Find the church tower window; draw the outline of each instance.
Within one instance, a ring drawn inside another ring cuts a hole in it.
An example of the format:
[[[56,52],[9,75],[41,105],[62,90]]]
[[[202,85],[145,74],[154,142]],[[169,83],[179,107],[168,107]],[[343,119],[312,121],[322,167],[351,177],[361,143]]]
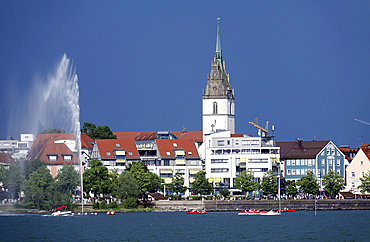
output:
[[[217,102],[213,102],[213,114],[217,114],[218,112]]]

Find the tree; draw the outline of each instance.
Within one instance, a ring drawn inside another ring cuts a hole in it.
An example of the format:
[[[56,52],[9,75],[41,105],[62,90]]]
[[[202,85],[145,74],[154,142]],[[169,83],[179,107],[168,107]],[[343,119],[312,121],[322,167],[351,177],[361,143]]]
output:
[[[317,194],[319,190],[319,186],[316,179],[315,180],[313,172],[314,171],[310,170],[308,172],[307,170],[307,175],[300,178],[296,183],[299,187],[304,193],[313,194]]]
[[[35,171],[40,167],[42,166],[46,166],[45,162],[44,162],[39,159],[34,159],[36,160],[30,161],[29,160],[25,162],[25,167],[24,172],[23,176],[24,174],[25,179],[28,179],[29,175]]]
[[[366,192],[370,193],[370,171],[368,171],[367,174],[365,174],[361,179],[360,177],[361,183],[362,184],[357,187],[361,189],[361,193],[365,193]]]
[[[179,173],[176,173],[172,178],[172,182],[169,184],[168,185],[169,189],[174,192],[178,194],[184,193],[187,189],[186,185],[185,187],[184,184],[184,180],[183,176]]]
[[[286,184],[286,193],[290,195],[295,196],[297,193],[298,195],[298,189],[297,189],[295,181],[287,181]]]
[[[7,173],[7,177],[4,183],[5,187],[7,188],[12,199],[18,198],[19,197],[19,193],[23,184],[24,178],[21,173],[19,166],[18,167],[15,163],[11,163],[9,166],[9,172]]]
[[[130,197],[133,198],[138,198],[140,194],[141,195],[139,191],[139,187],[136,180],[131,174],[129,171],[125,170],[125,171],[121,173],[116,181],[116,194],[117,198],[124,199],[126,199]]]
[[[340,175],[335,173],[332,169],[329,169],[329,171],[325,176],[324,174],[322,182],[324,186],[324,189],[332,196],[337,195],[341,189],[345,188],[345,184],[344,180]]]
[[[115,139],[118,137],[115,135],[113,135],[113,133],[108,126],[100,126],[96,127],[96,125],[91,123],[85,122],[82,129],[81,128],[81,133],[85,133],[86,134],[93,139]]]
[[[93,192],[95,198],[100,193],[104,194],[108,194],[110,193],[112,188],[112,184],[111,177],[107,168],[102,164],[100,160],[96,159],[94,159],[90,161],[89,168],[83,174],[83,182],[84,190],[86,193]]]
[[[4,186],[5,180],[6,182],[8,176],[8,172],[9,170],[5,168],[3,164],[0,164],[0,185],[2,182],[2,186]]]
[[[273,171],[272,170],[268,170],[263,176],[261,184],[261,188],[264,192],[266,194],[275,194],[277,190],[278,186],[277,182],[278,178],[273,175]]]
[[[235,180],[235,186],[239,189],[247,193],[251,192],[257,189],[259,184],[258,183],[258,182],[254,180],[254,175],[251,171],[247,170],[249,171],[242,171],[242,172]]]
[[[52,200],[54,186],[55,182],[50,173],[49,169],[46,168],[46,166],[41,166],[29,176],[29,179],[25,183],[25,192],[27,201],[30,202],[36,206],[38,210],[43,209],[49,209],[50,205],[49,200]]]
[[[195,181],[192,184],[191,191],[192,189],[193,193],[203,195],[209,194],[213,191],[213,187],[212,186],[208,181],[205,176],[206,174],[206,172],[202,171],[198,171],[194,176]]]
[[[228,189],[222,189],[224,190],[220,190],[222,191],[220,192],[223,197],[227,197],[231,194],[230,193]]]
[[[58,128],[50,129],[52,128],[48,127],[43,131],[42,130],[41,134],[48,134],[61,133],[65,133],[65,130]]]
[[[58,174],[56,178],[57,180],[57,187],[60,192],[64,194],[69,194],[73,192],[80,184],[80,178],[79,174],[74,168],[72,165],[64,164],[61,170]]]

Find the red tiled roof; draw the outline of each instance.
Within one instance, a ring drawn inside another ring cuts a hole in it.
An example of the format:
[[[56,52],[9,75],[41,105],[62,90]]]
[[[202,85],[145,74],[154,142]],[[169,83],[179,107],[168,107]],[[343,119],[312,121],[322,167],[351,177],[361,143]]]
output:
[[[280,152],[281,152],[280,156],[282,159],[293,158],[315,158],[316,156],[330,141],[301,141],[301,146],[298,146],[298,142],[297,141],[293,141],[291,142],[276,142],[276,146],[280,147]]]
[[[177,150],[185,150],[185,155],[186,159],[200,159],[197,149],[193,140],[187,139],[177,139],[179,140],[171,139],[156,139],[157,146],[160,154],[161,158],[168,159],[174,159],[175,155],[174,151]],[[191,155],[188,153],[191,152]]]
[[[44,145],[42,149],[39,153],[35,158],[45,162],[48,165],[53,165],[72,164],[79,164],[78,159],[78,157],[63,143],[57,143],[49,142]],[[64,155],[71,155],[72,157],[71,161],[64,161],[63,156]],[[57,160],[55,161],[50,161],[49,159],[49,155],[57,155]]]
[[[0,153],[0,163],[9,165],[10,164],[15,162],[11,156],[7,153]]]
[[[138,132],[113,132],[113,134],[117,136],[117,139],[132,139],[136,141],[155,140],[156,138],[156,132],[154,131],[140,131]]]
[[[231,134],[231,137],[244,137],[244,135],[242,134]]]
[[[89,143],[93,143],[95,141],[86,134],[85,133],[81,133],[81,148],[83,148],[92,149],[92,145]]]
[[[134,140],[132,139],[97,139],[96,142],[101,158],[102,159],[116,159],[115,157],[115,153],[114,151],[120,150],[124,150],[126,153],[126,159],[140,159],[140,157]],[[132,155],[129,155],[131,151]]]
[[[199,131],[173,131],[172,133],[179,139],[188,139],[195,140],[193,141],[200,143],[198,142],[203,142],[203,131],[201,130],[197,130]]]
[[[367,156],[367,157],[370,161],[370,148],[361,148],[366,156]]]

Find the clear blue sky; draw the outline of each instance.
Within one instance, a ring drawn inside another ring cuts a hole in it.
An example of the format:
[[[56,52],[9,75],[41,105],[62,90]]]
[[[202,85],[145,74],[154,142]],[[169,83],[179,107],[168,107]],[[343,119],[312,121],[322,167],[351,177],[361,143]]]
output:
[[[370,126],[354,121],[355,118],[370,122],[369,104],[370,100],[370,1],[155,1],[0,1],[0,138],[5,139],[9,135],[19,139],[19,133],[27,130],[8,130],[9,124],[16,121],[8,119],[14,98],[21,99],[29,91],[36,76],[47,77],[65,53],[72,59],[79,79],[80,93],[81,123],[90,122],[99,125],[107,125],[114,131],[180,130],[185,127],[189,130],[202,130],[201,109],[202,91],[206,84],[215,49],[217,18],[221,17],[220,28],[222,53],[236,99],[236,133],[257,135],[257,130],[248,123],[258,117],[261,123],[267,121],[275,126],[276,140],[289,141],[299,138],[306,140],[333,140],[337,145],[348,144],[354,148],[362,143],[370,143]],[[14,97],[14,89],[18,89],[18,97]]]

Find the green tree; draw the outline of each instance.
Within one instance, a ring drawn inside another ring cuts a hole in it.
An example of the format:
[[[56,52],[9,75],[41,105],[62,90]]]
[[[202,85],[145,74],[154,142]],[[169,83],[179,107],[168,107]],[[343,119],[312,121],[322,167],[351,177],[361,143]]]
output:
[[[200,194],[202,196],[208,194],[209,194],[213,191],[213,187],[212,186],[208,181],[205,176],[206,174],[206,172],[202,171],[200,171],[195,174],[194,175],[194,181],[192,184],[191,190],[196,194]]]
[[[5,187],[7,188],[10,195],[12,199],[15,199],[19,197],[19,192],[20,192],[23,185],[24,178],[21,173],[19,166],[18,167],[15,163],[11,163],[9,166],[9,172],[7,173],[7,177],[4,183]]]
[[[29,160],[25,161],[24,175],[25,179],[28,179],[29,175],[35,171],[40,167],[42,166],[46,166],[45,162],[44,162],[39,159],[36,159],[31,161]]]
[[[258,183],[258,182],[254,180],[254,176],[253,172],[249,171],[242,171],[240,175],[235,179],[235,186],[239,189],[247,193],[251,192],[257,189],[259,184]]]
[[[273,171],[272,170],[268,170],[263,176],[261,184],[261,188],[264,192],[266,194],[275,194],[278,188],[278,186],[277,182],[278,178],[273,175]]]
[[[6,181],[8,176],[8,172],[9,170],[5,168],[3,164],[0,164],[0,184],[1,182],[3,187],[5,182]]]
[[[43,131],[42,130],[41,134],[48,134],[61,133],[65,133],[65,130],[58,128],[50,129],[52,128],[48,127]]]
[[[96,125],[91,123],[85,122],[82,129],[81,128],[81,133],[85,133],[86,134],[93,139],[115,139],[118,137],[115,135],[113,135],[113,133],[108,126],[100,126],[96,127]]]
[[[313,194],[317,194],[319,191],[319,186],[316,179],[314,178],[314,174],[312,170],[308,170],[310,171],[307,171],[307,175],[300,178],[296,183],[299,187],[304,193]]]
[[[298,189],[297,189],[295,181],[287,181],[286,184],[286,193],[290,195],[295,196],[297,193],[298,195]]]
[[[329,169],[329,171],[325,176],[324,174],[322,182],[324,186],[324,189],[332,196],[334,196],[338,194],[341,189],[345,188],[345,184],[344,180],[340,175],[335,173],[332,169]]]
[[[183,176],[179,173],[176,173],[172,178],[172,182],[168,184],[169,189],[174,192],[178,194],[184,193],[187,189],[186,185],[185,187],[184,184],[184,180]]]
[[[130,197],[133,198],[138,198],[140,194],[141,195],[139,191],[139,187],[136,180],[131,174],[129,171],[125,170],[125,171],[121,173],[115,183],[116,183],[116,194],[117,198],[124,199],[126,199]]]
[[[49,200],[52,200],[53,195],[53,191],[55,182],[50,173],[49,169],[46,168],[46,166],[41,166],[29,176],[29,179],[25,183],[25,191],[26,199],[34,204],[38,210],[43,209],[47,209],[51,208]]]
[[[108,194],[111,192],[112,188],[112,184],[111,177],[107,168],[102,164],[100,160],[96,159],[94,159],[90,161],[89,168],[83,174],[83,182],[84,190],[86,193],[93,192],[95,198],[99,194]]]
[[[370,193],[370,171],[368,171],[361,179],[360,177],[361,183],[362,184],[357,187],[361,189],[361,193]]]
[[[222,189],[224,190],[220,190],[222,191],[220,192],[223,197],[227,197],[231,194],[230,193],[228,189]]]
[[[61,170],[58,174],[56,178],[57,180],[57,187],[59,191],[65,194],[69,194],[73,192],[80,184],[80,176],[78,172],[76,171],[72,165],[64,164]]]

